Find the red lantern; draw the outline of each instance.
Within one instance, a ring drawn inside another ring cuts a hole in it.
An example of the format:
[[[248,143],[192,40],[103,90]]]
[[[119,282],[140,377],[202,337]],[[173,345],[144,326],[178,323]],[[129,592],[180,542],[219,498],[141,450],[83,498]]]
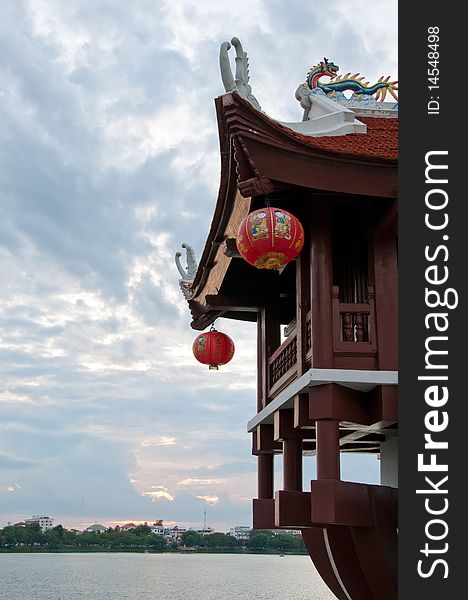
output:
[[[237,237],[237,248],[244,259],[250,264],[261,269],[280,269],[297,257],[303,248],[304,240],[304,232],[301,224],[297,218],[286,210],[272,207],[267,207],[252,212],[243,220],[239,227]]]
[[[232,339],[227,335],[212,328],[210,331],[200,334],[195,340],[193,344],[193,353],[196,359],[203,364],[209,365],[209,370],[218,370],[218,365],[223,365],[229,362],[233,357],[235,349]]]

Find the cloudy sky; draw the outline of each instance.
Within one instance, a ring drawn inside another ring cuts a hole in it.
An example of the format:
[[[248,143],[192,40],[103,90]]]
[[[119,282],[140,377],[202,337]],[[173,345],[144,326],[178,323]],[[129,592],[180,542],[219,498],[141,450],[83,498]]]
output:
[[[235,340],[237,354],[231,363],[215,374],[195,362],[190,351],[193,338],[188,311],[180,293],[173,257],[183,241],[191,243],[200,257],[216,199],[220,168],[214,99],[223,92],[218,65],[219,45],[237,34],[249,55],[252,91],[268,115],[288,122],[302,117],[293,93],[311,65],[324,56],[339,64],[342,72],[360,71],[369,79],[397,73],[396,0],[331,0],[327,3],[298,0],[177,1],[147,0],[5,0],[0,3],[0,526],[41,512],[68,526],[157,518],[201,526],[206,505],[208,522],[222,531],[235,524],[251,524],[251,499],[256,493],[256,473],[245,422],[255,414],[255,327],[221,320],[217,324]],[[343,465],[346,478],[377,482],[378,464],[375,458],[347,457]],[[307,459],[306,478],[314,477],[314,459]]]

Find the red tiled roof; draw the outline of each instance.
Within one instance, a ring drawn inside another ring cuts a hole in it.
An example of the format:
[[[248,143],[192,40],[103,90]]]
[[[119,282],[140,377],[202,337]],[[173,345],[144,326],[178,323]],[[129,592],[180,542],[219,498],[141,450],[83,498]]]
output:
[[[374,158],[390,160],[397,160],[398,156],[398,118],[365,117],[357,116],[357,119],[367,125],[367,133],[363,134],[357,133],[335,136],[311,137],[296,133],[293,134],[295,138],[315,148],[335,153],[362,157],[365,158]]]

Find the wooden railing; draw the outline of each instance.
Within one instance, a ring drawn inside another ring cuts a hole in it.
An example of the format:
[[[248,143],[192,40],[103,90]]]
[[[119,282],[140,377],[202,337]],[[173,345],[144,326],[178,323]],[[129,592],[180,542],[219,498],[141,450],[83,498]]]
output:
[[[297,337],[295,332],[290,335],[272,355],[269,359],[269,398],[286,385],[289,381],[296,377],[297,371]]]
[[[365,359],[364,368],[373,368],[369,361],[375,360],[377,352],[374,299],[374,291],[372,287],[368,286],[368,301],[364,303],[341,303],[339,297],[339,287],[334,286],[332,295],[333,315],[333,348],[335,359],[342,361],[357,360]],[[292,321],[285,331],[289,334],[282,344],[268,357],[267,370],[266,398],[261,401],[263,406],[269,402],[297,377],[302,374],[302,370],[312,367],[312,335],[311,310],[306,316],[302,334],[302,353],[298,353],[297,340],[297,325]],[[298,369],[297,359],[302,356],[301,362],[302,368]],[[355,365],[347,368],[359,368]]]
[[[368,303],[341,303],[339,299],[339,287],[333,286],[333,324],[334,350],[342,350],[350,352],[376,352],[374,298],[374,291],[372,287],[368,287]]]
[[[367,304],[354,304],[344,303],[340,305],[340,317],[341,337],[342,341],[357,342],[369,342],[369,320],[370,306]]]

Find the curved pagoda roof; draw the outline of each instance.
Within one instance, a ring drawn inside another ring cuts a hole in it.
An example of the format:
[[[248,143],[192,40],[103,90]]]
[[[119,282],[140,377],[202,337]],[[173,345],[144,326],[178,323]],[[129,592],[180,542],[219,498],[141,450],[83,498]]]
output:
[[[379,198],[397,198],[398,119],[394,117],[371,116],[351,115],[362,132],[331,135],[333,131],[320,134],[305,135],[303,126],[297,132],[291,127],[296,124],[283,124],[255,108],[234,91],[218,97],[215,101],[218,123],[221,159],[221,178],[218,196],[209,233],[189,295],[189,304],[193,317],[192,328],[203,330],[221,315],[239,318],[239,312],[245,310],[242,306],[219,305],[216,298],[235,254],[235,238],[239,224],[249,211],[253,197],[261,196],[305,188],[316,194],[341,194]],[[255,306],[244,307],[246,312],[253,311]],[[259,272],[257,276],[260,285],[263,274]],[[244,314],[245,320],[256,320],[251,318]]]

